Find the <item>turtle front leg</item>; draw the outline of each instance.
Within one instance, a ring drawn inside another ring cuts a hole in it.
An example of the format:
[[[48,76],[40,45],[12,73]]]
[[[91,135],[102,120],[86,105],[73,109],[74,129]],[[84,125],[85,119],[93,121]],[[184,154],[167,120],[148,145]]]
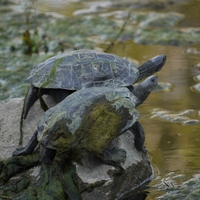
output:
[[[124,149],[120,149],[116,147],[111,147],[113,148],[108,148],[103,151],[103,157],[101,158],[104,162],[109,164],[110,163],[118,164],[120,163],[124,163],[126,159],[126,151]]]
[[[36,131],[35,131],[29,142],[26,147],[21,148],[17,149],[13,152],[13,156],[26,155],[27,155],[31,154],[34,150],[38,143],[37,136],[38,132]]]
[[[137,121],[136,121],[134,125],[129,129],[134,135],[135,146],[137,150],[141,151],[145,153],[146,153],[146,150],[144,144],[145,139],[145,135],[144,130],[141,124]]]
[[[27,95],[24,102],[23,114],[23,118],[26,119],[27,116],[29,111],[33,104],[37,101],[39,97],[38,96],[38,92],[40,90],[32,85],[30,86],[32,87],[30,87]]]

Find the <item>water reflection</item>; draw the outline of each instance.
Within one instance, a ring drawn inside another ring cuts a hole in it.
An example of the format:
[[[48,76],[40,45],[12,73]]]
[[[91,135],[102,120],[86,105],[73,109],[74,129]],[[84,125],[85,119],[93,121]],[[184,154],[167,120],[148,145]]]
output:
[[[199,27],[200,25],[200,21],[198,20],[200,16],[199,17],[200,9],[200,1],[198,0],[190,0],[189,3],[187,3],[183,4],[178,7],[175,8],[177,12],[180,12],[185,14],[186,16],[184,20],[180,23],[179,24],[180,26],[191,27]]]

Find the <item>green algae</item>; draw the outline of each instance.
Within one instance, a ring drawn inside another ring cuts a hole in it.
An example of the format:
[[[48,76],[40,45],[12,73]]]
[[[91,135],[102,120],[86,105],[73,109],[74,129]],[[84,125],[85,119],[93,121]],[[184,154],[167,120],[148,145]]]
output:
[[[26,176],[23,176],[19,177],[12,181],[10,181],[4,185],[2,186],[0,186],[0,198],[5,199],[3,198],[8,199],[13,199],[13,197],[17,194],[19,194],[25,189],[29,186],[30,182],[30,178]]]
[[[155,28],[149,27],[147,28],[143,28],[135,32],[135,36],[134,38],[135,42],[145,44],[153,44],[172,45],[178,46],[182,45],[195,44],[200,43],[200,37],[199,39],[200,29],[198,28],[187,28],[181,29],[173,28],[175,29],[167,28]]]
[[[27,190],[25,190],[21,195],[16,198],[16,200],[28,200],[43,199],[47,199],[51,200],[55,199],[59,199],[63,200],[66,199],[66,195],[63,188],[62,184],[57,175],[57,171],[54,165],[43,165],[42,163],[41,170],[41,175],[39,183],[36,185],[29,186]]]
[[[24,170],[34,166],[38,164],[39,164],[39,155],[38,153],[26,156],[11,157],[5,160],[1,161],[0,162],[0,185],[1,185],[7,182],[11,177],[20,172]]]
[[[121,116],[109,105],[97,104],[90,113],[89,115],[83,123],[85,125],[79,126],[87,133],[81,142],[81,146],[93,152],[100,154],[102,154],[103,150],[107,147],[109,143],[116,135],[119,131],[120,124],[121,120]]]
[[[49,127],[54,127],[58,126],[61,128],[55,133],[51,133],[55,135],[51,138],[51,142],[56,148],[56,156],[55,160],[60,162],[64,157],[70,157],[73,150],[73,159],[75,160],[79,159],[81,155],[87,152],[91,152],[99,156],[103,157],[103,152],[108,146],[110,141],[115,138],[118,132],[122,125],[121,122],[121,116],[110,105],[98,104],[89,112],[89,114],[85,116],[80,125],[78,129],[72,134],[67,129],[66,125],[66,121],[64,119],[63,121],[59,120],[59,124],[56,124],[56,120],[65,113],[60,113],[54,118],[49,122]],[[39,139],[40,141],[43,137],[43,133]]]
[[[6,160],[1,161],[0,166],[0,198],[8,198],[19,200],[34,200],[39,198],[52,200],[55,199],[59,199],[63,200],[69,197],[71,199],[79,199],[79,192],[74,182],[73,178],[75,175],[75,169],[73,165],[69,163],[65,164],[66,161],[61,164],[55,163],[51,165],[42,164],[39,161],[39,155],[40,154],[36,153],[28,156],[11,157]],[[40,179],[36,181],[36,184],[31,184],[30,177],[26,175],[17,177],[18,178],[9,179],[14,176],[18,173],[25,171],[30,168],[39,164],[41,164],[41,169],[40,174]]]

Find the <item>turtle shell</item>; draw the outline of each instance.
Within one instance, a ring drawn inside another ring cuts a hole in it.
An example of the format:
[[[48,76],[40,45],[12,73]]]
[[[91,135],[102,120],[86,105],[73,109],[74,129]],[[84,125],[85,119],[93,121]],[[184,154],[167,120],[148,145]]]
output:
[[[115,55],[100,52],[92,50],[77,50],[52,57],[48,59],[44,62],[34,66],[28,79],[34,87],[43,88],[51,88],[73,90],[78,90],[84,88],[95,86],[99,87],[100,86],[128,86],[134,84],[139,76],[139,72],[136,66],[132,63]]]
[[[138,120],[139,114],[135,107],[136,97],[126,88],[121,87],[117,88],[105,87],[92,87],[76,91],[54,107],[49,109],[44,115],[44,116],[38,123],[38,140],[46,147],[52,149],[56,149],[57,152],[56,157],[60,158],[67,155],[68,150],[72,148],[75,149],[86,149],[92,152],[101,153],[108,145],[111,140],[129,128]]]

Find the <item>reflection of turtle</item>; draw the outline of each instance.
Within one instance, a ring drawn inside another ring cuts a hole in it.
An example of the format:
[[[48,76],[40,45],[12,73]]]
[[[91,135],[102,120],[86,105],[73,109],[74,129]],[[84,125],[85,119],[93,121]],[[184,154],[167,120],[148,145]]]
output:
[[[158,71],[162,68],[165,63],[166,59],[166,55],[160,55],[153,58],[148,61],[138,68],[132,63],[117,56],[110,54],[99,52],[92,50],[79,50],[59,55],[48,59],[44,62],[34,66],[28,79],[30,81],[31,85],[29,92],[25,101],[24,112],[23,117],[26,118],[30,108],[38,98],[44,94],[48,94],[52,96],[59,102],[65,98],[68,95],[75,91],[80,89],[95,86],[93,87],[106,86],[113,87],[122,86],[131,87],[135,82],[147,77],[152,74]]]
[[[135,107],[141,104],[148,96],[157,84],[157,76],[151,76],[137,86],[132,92],[126,88],[122,87],[110,88],[112,87],[93,87],[80,90],[70,95],[54,107],[46,111],[43,118],[38,123],[37,129],[27,147],[16,150],[12,155],[23,155],[30,154],[35,148],[39,140],[40,144],[42,160],[48,164],[56,154],[56,161],[67,157],[73,153],[73,158],[75,158],[74,153],[75,152],[77,156],[86,151],[91,152],[107,161],[112,161],[117,162],[124,161],[125,155],[124,150],[116,149],[108,150],[108,148],[110,141],[127,130],[132,128],[135,131],[139,131],[139,133],[135,133],[136,138],[135,141],[142,143],[135,146],[142,151],[143,146],[144,134],[140,124],[137,122],[139,115]],[[133,128],[135,124],[137,127]]]

